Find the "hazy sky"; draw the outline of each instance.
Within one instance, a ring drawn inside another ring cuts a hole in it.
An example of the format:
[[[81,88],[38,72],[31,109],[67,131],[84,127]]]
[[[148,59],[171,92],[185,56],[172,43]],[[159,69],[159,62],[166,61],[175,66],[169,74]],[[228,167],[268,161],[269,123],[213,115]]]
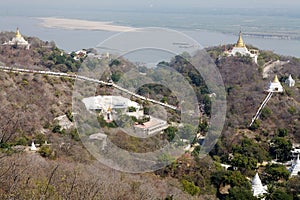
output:
[[[49,8],[69,7],[69,9],[76,8],[83,8],[81,9],[90,8],[119,9],[150,8],[148,9],[163,8],[215,8],[279,8],[300,8],[300,1],[296,0],[247,0],[249,1],[241,0],[208,0],[210,1],[202,0],[140,0],[78,0],[50,0],[52,1],[44,0],[11,0],[2,2],[1,3],[2,10],[5,7],[17,8],[28,7],[38,8],[51,7]]]

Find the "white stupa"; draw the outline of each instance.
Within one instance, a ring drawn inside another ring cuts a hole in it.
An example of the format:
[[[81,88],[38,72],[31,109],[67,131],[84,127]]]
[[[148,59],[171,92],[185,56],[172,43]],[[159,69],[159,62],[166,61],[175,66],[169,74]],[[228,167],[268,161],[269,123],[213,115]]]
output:
[[[291,176],[297,176],[300,171],[300,162],[299,155],[298,153],[297,158],[295,162],[291,167],[289,170],[291,174]]]
[[[32,142],[30,149],[32,151],[37,151],[37,149],[33,141]]]
[[[267,193],[266,188],[267,190],[267,186],[263,186],[260,178],[258,174],[257,172],[252,181],[252,188],[253,196],[257,197],[261,196],[266,193]]]
[[[9,41],[4,43],[3,45],[13,45],[25,47],[28,49],[30,45],[29,45],[28,41],[26,41],[20,33],[19,29],[17,28],[15,37],[13,38],[11,38],[13,39]]]
[[[288,78],[289,79],[286,79],[285,83],[290,87],[294,87],[295,85],[295,80],[292,78],[291,73]]]
[[[244,43],[243,40],[242,36],[242,32],[240,31],[238,40],[234,47],[233,46],[232,50],[226,51],[224,52],[230,56],[235,56],[239,54],[245,56],[247,55],[251,57],[256,64],[257,64],[257,60],[259,52],[257,51],[259,50],[252,49],[248,50],[248,49]]]
[[[276,74],[275,77],[273,81],[269,83],[268,87],[266,91],[269,92],[278,92],[276,93],[280,92],[283,92],[283,88],[280,82],[279,81],[279,80]]]

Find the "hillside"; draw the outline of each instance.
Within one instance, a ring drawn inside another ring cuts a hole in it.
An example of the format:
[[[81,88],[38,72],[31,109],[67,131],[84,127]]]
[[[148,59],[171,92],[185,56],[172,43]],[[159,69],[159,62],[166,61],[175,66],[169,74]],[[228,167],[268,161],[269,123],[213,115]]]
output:
[[[233,198],[238,193],[251,194],[250,183],[247,178],[252,178],[257,170],[264,172],[263,182],[275,185],[274,193],[280,191],[296,198],[300,183],[300,178],[288,179],[280,174],[278,179],[272,180],[272,173],[267,167],[257,168],[256,163],[269,160],[276,157],[271,141],[277,146],[277,141],[282,140],[289,144],[283,147],[278,144],[278,149],[287,151],[278,155],[281,162],[289,160],[290,143],[300,143],[300,103],[300,59],[277,55],[267,51],[261,51],[258,65],[253,64],[247,57],[219,57],[222,53],[221,47],[212,47],[207,49],[208,53],[215,62],[222,76],[226,88],[227,100],[226,122],[223,129],[222,136],[215,147],[205,159],[197,158],[197,148],[191,153],[186,154],[169,166],[155,172],[136,175],[119,172],[104,166],[95,160],[84,147],[81,143],[75,128],[63,129],[55,118],[64,115],[72,122],[72,95],[74,84],[74,80],[62,77],[53,77],[45,75],[0,72],[0,83],[1,87],[0,96],[0,138],[1,155],[0,160],[0,199],[29,199],[33,198],[58,199],[173,199],[220,199]],[[77,72],[83,60],[75,61],[73,57],[56,47],[54,42],[45,42],[33,37],[26,37],[32,44],[30,50],[21,49],[5,46],[0,46],[0,62],[4,65],[32,69],[37,69],[67,72]],[[204,104],[202,117],[209,122],[210,116],[210,100],[208,96],[209,92],[201,77],[186,60],[179,56],[164,64],[180,72],[190,83],[196,92],[200,104]],[[268,103],[260,119],[256,122],[256,126],[249,128],[249,124],[260,104],[267,94],[263,91],[276,73],[283,83],[290,73],[297,82],[295,87],[289,88],[284,84],[285,92],[281,94],[275,94]],[[155,70],[139,67],[122,58],[117,58],[110,61],[113,82],[117,82],[124,73],[133,68],[141,72],[155,74]],[[179,103],[166,87],[151,85],[146,85],[140,89],[139,93],[161,101],[164,96],[166,101],[175,105]],[[268,79],[263,79],[262,72],[264,64],[277,59],[290,62],[282,67],[275,68]],[[32,140],[45,147],[41,153],[21,152],[18,150],[30,145]],[[238,170],[223,171],[220,162],[236,166]],[[110,94],[110,88],[99,87],[96,94]],[[7,40],[14,33],[0,33],[0,42]],[[175,121],[179,119],[179,113],[170,112],[168,118]],[[199,127],[199,131],[205,136],[207,125],[203,122]],[[232,190],[221,192],[228,184]],[[127,139],[118,137],[116,141],[121,143]],[[131,150],[136,146],[123,146]],[[51,146],[44,145],[46,140]],[[291,185],[295,186],[292,191]]]

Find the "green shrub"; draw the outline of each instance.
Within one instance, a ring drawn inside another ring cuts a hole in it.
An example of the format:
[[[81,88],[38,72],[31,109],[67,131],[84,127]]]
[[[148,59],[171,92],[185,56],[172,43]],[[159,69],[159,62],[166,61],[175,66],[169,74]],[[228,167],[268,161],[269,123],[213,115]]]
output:
[[[42,157],[50,158],[51,159],[55,159],[55,155],[51,147],[46,145],[44,145],[39,149],[38,153],[39,152]]]
[[[28,145],[28,141],[26,137],[22,136],[17,138],[16,138],[15,142],[16,140],[15,144],[17,145],[21,145],[26,146]]]
[[[183,186],[185,192],[186,191],[188,193],[193,196],[197,194],[199,194],[200,190],[200,188],[193,183],[183,179],[181,182]]]
[[[266,107],[262,109],[261,114],[260,116],[262,120],[264,120],[270,117],[272,113],[271,109],[270,109]]]

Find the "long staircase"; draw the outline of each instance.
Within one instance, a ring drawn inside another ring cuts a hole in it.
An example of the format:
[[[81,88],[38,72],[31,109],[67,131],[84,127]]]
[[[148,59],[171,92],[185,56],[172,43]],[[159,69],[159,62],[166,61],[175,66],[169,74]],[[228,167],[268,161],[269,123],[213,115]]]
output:
[[[273,92],[269,92],[268,94],[260,106],[254,117],[253,117],[251,122],[249,126],[250,127],[252,126],[254,122],[260,115],[262,110],[266,105],[272,96],[273,94]]]

